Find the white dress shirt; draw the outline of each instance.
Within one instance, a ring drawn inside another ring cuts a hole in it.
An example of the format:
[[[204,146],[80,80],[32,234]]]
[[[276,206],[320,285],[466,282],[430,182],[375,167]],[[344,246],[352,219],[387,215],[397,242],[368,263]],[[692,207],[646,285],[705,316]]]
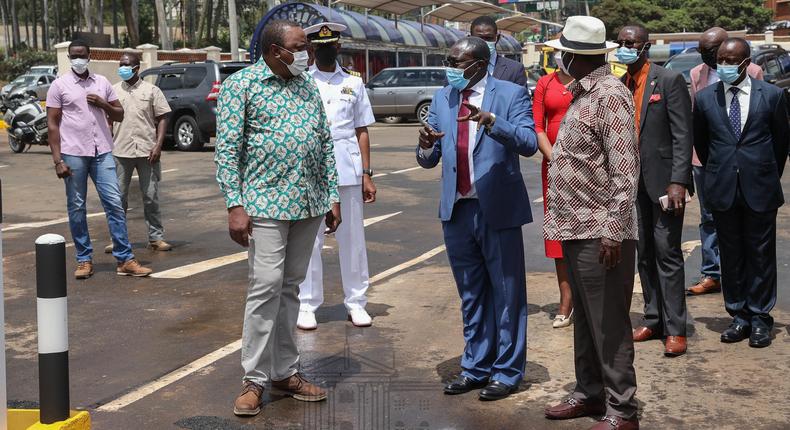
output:
[[[457,192],[456,197],[456,201],[460,199],[466,199],[477,198],[475,183],[474,163],[473,156],[474,151],[477,140],[477,132],[485,132],[485,128],[477,130],[477,121],[468,121],[467,124],[469,128],[468,160],[470,175],[471,190],[465,197]],[[482,109],[482,107],[487,81],[487,74],[482,79],[469,89],[472,90],[468,102],[472,105]],[[426,149],[421,148],[422,158],[427,158],[432,154],[434,147]],[[463,95],[459,91],[459,97],[462,101]]]
[[[736,87],[740,90],[737,95],[741,113],[740,117],[741,123],[741,132],[742,132],[748,119],[748,115],[750,102],[750,98],[752,87],[751,82],[751,78],[747,76],[745,79],[736,86],[728,84],[724,83],[726,110],[727,117],[729,117],[730,108],[734,96],[730,88]]]

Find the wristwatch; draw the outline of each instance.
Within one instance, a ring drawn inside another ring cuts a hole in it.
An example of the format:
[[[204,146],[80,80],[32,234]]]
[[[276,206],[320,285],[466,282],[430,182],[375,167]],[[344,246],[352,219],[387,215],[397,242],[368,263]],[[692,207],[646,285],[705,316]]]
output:
[[[374,171],[371,169],[363,169],[363,174],[366,174],[372,178]]]

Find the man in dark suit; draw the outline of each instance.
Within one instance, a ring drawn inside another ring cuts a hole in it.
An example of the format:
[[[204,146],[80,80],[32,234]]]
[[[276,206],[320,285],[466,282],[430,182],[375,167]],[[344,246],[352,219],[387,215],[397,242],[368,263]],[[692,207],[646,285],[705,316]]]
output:
[[[683,76],[648,61],[647,55],[650,48],[648,31],[642,25],[631,25],[623,28],[619,33],[617,42],[620,46],[616,52],[619,61],[627,65],[628,69],[622,79],[633,95],[635,104],[635,118],[639,141],[641,168],[637,197],[637,205],[639,226],[638,266],[644,299],[644,322],[633,332],[633,340],[637,342],[666,337],[664,352],[666,356],[678,356],[687,352],[686,323],[687,319],[684,262],[681,246],[686,190],[692,191],[691,161],[693,144],[691,102]],[[666,210],[659,202],[663,195],[667,199]]]
[[[525,370],[527,313],[525,261],[521,226],[532,221],[530,202],[520,169],[519,156],[531,156],[538,150],[530,101],[525,88],[490,76],[487,71],[490,54],[484,41],[474,36],[460,40],[452,47],[445,63],[449,85],[437,92],[433,99],[426,125],[420,132],[417,161],[423,168],[434,168],[443,159],[439,212],[448,256],[461,300],[465,346],[461,362],[462,373],[444,388],[445,394],[461,394],[480,387],[480,400],[498,400],[506,397],[518,388]]]
[[[776,225],[777,209],[785,203],[780,180],[788,154],[790,131],[783,91],[776,86],[748,77],[746,71],[750,63],[750,47],[744,39],[732,38],[722,44],[717,55],[717,73],[721,82],[699,91],[694,104],[694,147],[705,169],[704,190],[707,204],[712,211],[719,239],[722,276],[722,287],[726,309],[733,318],[731,325],[721,335],[721,342],[738,342],[748,337],[750,347],[764,347],[770,345],[773,319],[769,314],[776,302],[777,280],[776,255]]]
[[[499,41],[501,37],[494,19],[488,16],[480,16],[472,21],[470,28],[470,35],[484,40],[488,46],[491,54],[488,71],[494,78],[511,82],[521,86],[527,86],[527,80],[525,68],[521,63],[497,54],[496,45]]]

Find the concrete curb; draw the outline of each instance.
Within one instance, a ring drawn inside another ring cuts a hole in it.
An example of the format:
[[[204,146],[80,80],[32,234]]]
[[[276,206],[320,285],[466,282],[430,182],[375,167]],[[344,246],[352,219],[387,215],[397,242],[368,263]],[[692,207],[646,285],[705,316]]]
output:
[[[8,409],[8,430],[90,430],[91,426],[91,419],[88,411],[80,411],[72,410],[70,416],[67,420],[57,422],[50,424],[43,424],[39,422],[39,410],[35,409]]]

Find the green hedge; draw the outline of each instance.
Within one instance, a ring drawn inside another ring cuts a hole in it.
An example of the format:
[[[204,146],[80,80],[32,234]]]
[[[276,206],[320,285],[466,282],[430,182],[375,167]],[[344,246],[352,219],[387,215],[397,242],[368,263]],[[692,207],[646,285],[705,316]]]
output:
[[[53,52],[37,51],[30,50],[26,51],[19,51],[16,55],[9,58],[3,53],[0,53],[0,81],[10,81],[23,74],[31,67],[37,65],[53,65],[57,64],[56,54]]]

